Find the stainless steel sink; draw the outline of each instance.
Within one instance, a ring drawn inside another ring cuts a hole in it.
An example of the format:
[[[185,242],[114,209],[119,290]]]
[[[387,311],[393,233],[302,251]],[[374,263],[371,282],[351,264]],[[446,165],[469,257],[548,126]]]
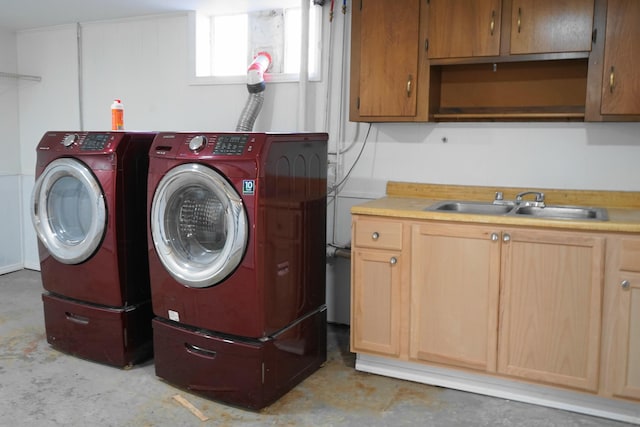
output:
[[[519,206],[514,210],[514,214],[519,215],[551,219],[587,220],[599,220],[604,221],[608,220],[608,215],[606,209],[601,208],[570,206],[547,206],[543,207],[529,206]]]
[[[509,212],[513,209],[514,205],[503,205],[483,202],[463,201],[442,201],[428,207],[424,210],[430,211],[453,212],[471,214],[494,215],[503,215]]]
[[[607,210],[603,208],[558,205],[538,206],[508,202],[496,203],[473,201],[443,200],[424,209],[428,211],[446,212],[468,214],[508,216],[517,216],[546,219],[571,220],[593,220],[604,221],[608,220]]]

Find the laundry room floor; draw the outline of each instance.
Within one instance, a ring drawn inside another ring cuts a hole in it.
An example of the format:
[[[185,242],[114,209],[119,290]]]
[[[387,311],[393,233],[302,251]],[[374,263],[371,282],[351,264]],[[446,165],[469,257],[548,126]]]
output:
[[[24,270],[0,276],[0,426],[129,426],[259,426],[263,425],[294,426],[577,426],[585,427],[624,426],[628,424],[501,399],[482,396],[354,371],[355,356],[348,350],[349,330],[346,326],[328,325],[328,362],[318,371],[275,403],[259,412],[249,411],[220,404],[167,384],[155,376],[153,361],[124,370],[76,358],[52,349],[46,342],[41,298],[42,288],[39,272]]]

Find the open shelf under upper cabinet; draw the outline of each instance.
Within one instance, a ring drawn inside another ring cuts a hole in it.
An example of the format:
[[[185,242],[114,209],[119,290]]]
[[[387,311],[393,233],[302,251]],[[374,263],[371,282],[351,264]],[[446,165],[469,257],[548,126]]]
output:
[[[584,58],[538,61],[487,63],[467,63],[431,65],[430,78],[430,105],[431,119],[437,121],[494,120],[499,121],[522,120],[553,120],[584,121],[587,84],[588,58]]]

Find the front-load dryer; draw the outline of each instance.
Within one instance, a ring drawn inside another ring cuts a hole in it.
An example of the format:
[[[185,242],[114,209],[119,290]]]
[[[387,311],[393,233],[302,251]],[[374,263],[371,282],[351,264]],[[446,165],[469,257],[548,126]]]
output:
[[[89,360],[124,367],[144,360],[152,356],[151,304],[146,243],[147,218],[146,211],[146,187],[148,167],[148,151],[155,134],[148,132],[58,132],[46,132],[37,147],[36,180],[32,194],[31,217],[37,234],[42,282],[46,291],[43,295],[44,312],[47,340],[54,348]]]
[[[234,405],[257,409],[270,404],[317,369],[326,359],[326,316],[325,293],[327,135],[322,133],[285,134],[267,133],[185,133],[158,133],[150,150],[148,194],[149,208],[149,259],[153,308],[154,354],[157,375],[176,385]]]

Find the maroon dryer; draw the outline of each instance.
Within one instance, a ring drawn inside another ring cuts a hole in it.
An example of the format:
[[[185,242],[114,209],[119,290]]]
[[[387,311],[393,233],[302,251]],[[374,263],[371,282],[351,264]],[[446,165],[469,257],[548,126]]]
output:
[[[158,376],[178,386],[236,406],[259,409],[273,402],[317,369],[326,359],[326,325],[325,280],[327,133],[286,134],[266,133],[160,133],[153,142],[150,152],[148,192],[149,210],[149,260],[153,309],[156,317],[153,322],[155,368]]]
[[[38,238],[42,283],[46,291],[43,295],[45,325],[48,342],[55,348],[85,359],[122,367],[140,362],[152,356],[151,306],[146,241],[147,220],[146,209],[146,183],[148,168],[148,150],[156,133],[137,132],[53,132],[46,132],[37,147],[36,181],[32,195],[31,216]]]

